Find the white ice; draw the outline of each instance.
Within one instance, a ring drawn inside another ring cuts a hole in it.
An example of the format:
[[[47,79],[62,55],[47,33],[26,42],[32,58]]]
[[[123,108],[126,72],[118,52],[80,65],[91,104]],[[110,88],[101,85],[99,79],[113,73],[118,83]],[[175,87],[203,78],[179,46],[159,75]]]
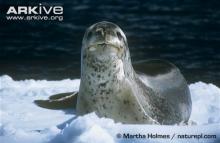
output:
[[[69,92],[78,90],[80,81],[79,79],[72,80],[68,79],[57,81],[35,80],[28,80],[16,81],[6,75],[0,76],[0,142],[3,143],[108,143],[141,142],[145,143],[158,142],[162,143],[167,142],[179,142],[183,143],[186,142],[195,143],[199,142],[210,143],[215,142],[220,143],[220,88],[212,84],[208,84],[203,82],[198,82],[189,85],[192,98],[192,113],[190,119],[198,124],[196,125],[177,125],[173,126],[149,125],[125,125],[120,123],[116,123],[111,119],[97,117],[95,113],[91,113],[80,117],[76,117],[73,110],[50,110],[38,107],[32,102],[36,99],[47,99],[50,95],[58,93]],[[151,135],[169,135],[169,138],[147,138]],[[185,139],[178,138],[178,135],[186,135],[198,135],[193,138]],[[210,134],[211,138],[198,138],[201,133],[203,137]],[[133,135],[134,138],[126,138],[127,134]],[[146,135],[146,138],[137,138],[144,135]]]

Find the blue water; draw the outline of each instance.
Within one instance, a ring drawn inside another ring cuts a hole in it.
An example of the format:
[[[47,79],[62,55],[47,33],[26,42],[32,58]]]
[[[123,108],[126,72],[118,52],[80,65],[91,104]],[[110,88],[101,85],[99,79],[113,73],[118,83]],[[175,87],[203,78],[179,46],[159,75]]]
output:
[[[153,58],[157,58],[169,60],[178,66],[189,82],[200,81],[211,82],[219,85],[220,79],[220,0],[214,0],[155,0],[140,1],[132,0],[125,1],[121,0],[106,1],[100,0],[80,0],[76,1],[72,0],[53,1],[45,0],[48,4],[61,4],[64,8],[64,21],[45,21],[41,22],[31,21],[18,22],[4,20],[5,13],[1,13],[0,30],[0,67],[0,75],[4,74],[8,74],[16,79],[24,79],[28,78],[41,79],[50,79],[75,78],[79,77],[80,69],[80,53],[82,37],[87,27],[96,22],[104,20],[110,21],[119,25],[123,30],[127,37],[133,63],[138,63]],[[7,2],[0,1],[1,7],[6,8],[7,4],[38,4],[33,1],[28,3],[27,1],[13,1]]]

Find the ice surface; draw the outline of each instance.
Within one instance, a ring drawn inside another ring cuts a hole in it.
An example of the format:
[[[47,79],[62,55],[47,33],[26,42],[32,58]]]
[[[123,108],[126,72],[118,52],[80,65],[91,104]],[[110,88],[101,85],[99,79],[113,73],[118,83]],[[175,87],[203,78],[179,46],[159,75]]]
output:
[[[122,143],[127,142],[144,142],[142,143],[151,142],[162,142],[160,143],[169,142],[203,142],[207,143],[216,142],[220,142],[220,88],[212,84],[207,84],[203,82],[198,82],[189,85],[192,96],[192,100],[193,104],[192,113],[190,120],[195,121],[198,125],[186,126],[182,126],[138,125],[124,125],[119,123],[115,123],[112,119],[102,118],[97,117],[95,113],[91,113],[80,117],[76,117],[73,110],[49,110],[38,107],[32,102],[36,99],[46,99],[50,95],[58,93],[76,91],[79,87],[80,80],[78,79],[73,80],[67,79],[59,81],[33,80],[14,81],[11,77],[5,75],[0,77],[0,142],[3,143],[69,143],[113,143],[118,142]],[[216,135],[216,139],[210,138],[206,139],[195,136],[195,138],[183,139],[178,138],[178,135],[185,135]],[[145,135],[147,137],[151,135],[167,135],[171,136],[167,139],[163,138],[136,138]],[[125,138],[127,134],[133,135],[133,138]]]

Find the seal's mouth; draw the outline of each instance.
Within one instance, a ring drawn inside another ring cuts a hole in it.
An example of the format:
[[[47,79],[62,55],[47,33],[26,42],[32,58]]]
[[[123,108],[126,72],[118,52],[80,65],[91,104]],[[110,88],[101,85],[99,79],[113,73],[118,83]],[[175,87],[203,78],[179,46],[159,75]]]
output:
[[[119,52],[120,50],[120,46],[114,44],[109,42],[96,42],[98,43],[91,44],[88,46],[88,50],[91,52],[96,51],[102,51],[105,52],[103,51],[112,52]]]
[[[117,45],[110,43],[104,42],[100,42],[98,43],[92,44],[88,46],[87,51],[87,55],[90,60],[103,63],[104,62],[109,62],[115,60],[113,59],[117,59],[121,57],[120,50],[120,49]]]

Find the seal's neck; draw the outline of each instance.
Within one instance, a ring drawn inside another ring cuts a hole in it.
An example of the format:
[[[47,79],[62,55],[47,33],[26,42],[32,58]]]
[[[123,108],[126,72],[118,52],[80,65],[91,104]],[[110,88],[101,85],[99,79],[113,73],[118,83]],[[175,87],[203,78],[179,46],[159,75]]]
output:
[[[129,62],[123,61],[120,59],[118,59],[113,62],[105,63],[107,64],[95,63],[87,63],[84,61],[85,63],[82,63],[81,72],[81,85],[79,86],[85,86],[82,88],[85,88],[87,90],[91,90],[91,92],[94,90],[111,90],[111,88],[116,88],[120,89],[120,83],[127,78],[130,78],[134,75],[133,70],[131,65],[129,65]]]

